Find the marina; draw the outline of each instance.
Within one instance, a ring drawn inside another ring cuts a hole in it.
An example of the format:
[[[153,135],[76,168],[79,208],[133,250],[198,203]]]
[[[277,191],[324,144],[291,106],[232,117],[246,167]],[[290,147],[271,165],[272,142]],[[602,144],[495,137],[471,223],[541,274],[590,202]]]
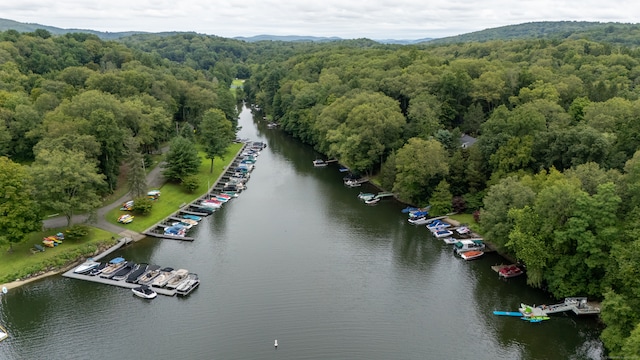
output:
[[[62,276],[73,279],[88,281],[108,285],[131,289],[137,288],[141,286],[137,281],[127,281],[129,280],[126,275],[118,280],[111,277],[107,278],[101,276],[77,273],[76,271],[77,267],[76,267],[62,274]],[[182,281],[180,280],[186,280],[187,270],[181,269],[184,272],[185,278],[176,278],[175,273],[170,277],[172,278],[167,277],[167,281],[174,277],[175,279],[172,287],[167,288],[156,286],[152,286],[152,289],[158,294],[168,296],[173,296],[177,295],[185,296],[192,292],[199,284],[199,281],[191,281],[188,286],[181,287],[182,291],[178,291],[177,289]],[[145,276],[141,272],[138,277]],[[156,265],[152,265],[156,270]],[[145,269],[148,267],[145,263]],[[150,272],[154,270],[146,270]],[[195,278],[197,279],[197,274]]]

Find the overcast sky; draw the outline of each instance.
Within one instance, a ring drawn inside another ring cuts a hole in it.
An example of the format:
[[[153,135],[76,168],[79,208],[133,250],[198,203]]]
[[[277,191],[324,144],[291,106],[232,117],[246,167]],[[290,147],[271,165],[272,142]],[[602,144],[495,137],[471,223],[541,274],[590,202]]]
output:
[[[166,31],[188,31],[225,37],[263,35],[280,35],[336,36],[343,38],[402,39],[436,38],[461,34],[495,27],[537,21],[558,21],[562,20],[636,23],[640,21],[640,3],[634,0],[607,0],[603,1],[585,0],[486,0],[482,1],[458,0],[224,0],[0,0],[0,18],[65,28],[87,29],[112,32],[129,31],[159,32]]]

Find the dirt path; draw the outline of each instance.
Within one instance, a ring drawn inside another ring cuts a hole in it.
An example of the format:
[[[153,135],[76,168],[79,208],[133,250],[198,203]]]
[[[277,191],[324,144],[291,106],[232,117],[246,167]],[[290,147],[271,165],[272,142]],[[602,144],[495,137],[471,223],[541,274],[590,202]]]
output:
[[[131,198],[129,193],[128,193],[110,204],[97,209],[96,214],[96,222],[90,224],[94,226],[109,232],[118,234],[122,236],[132,237],[136,240],[144,236],[135,233],[125,228],[112,224],[105,219],[106,214],[113,209],[119,206]],[[148,188],[160,188],[166,180],[162,174],[162,162],[147,174],[146,179]],[[44,229],[64,227],[67,226],[67,221],[65,216],[58,216],[44,220],[43,225]],[[75,224],[88,222],[89,214],[79,214],[72,217],[72,223]],[[160,152],[165,153],[168,149],[168,147],[163,147]]]

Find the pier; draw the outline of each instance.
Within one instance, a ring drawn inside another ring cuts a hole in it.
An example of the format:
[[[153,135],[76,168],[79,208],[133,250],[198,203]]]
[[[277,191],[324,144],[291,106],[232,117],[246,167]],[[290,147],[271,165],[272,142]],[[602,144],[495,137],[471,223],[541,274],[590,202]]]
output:
[[[117,280],[101,278],[100,276],[93,276],[81,274],[74,273],[74,268],[61,275],[68,278],[88,281],[103,284],[115,286],[132,289],[141,286],[138,284],[128,283],[124,280]],[[170,289],[151,287],[158,294],[169,296],[173,296],[176,294],[176,290]]]
[[[223,192],[230,182],[234,182],[233,187],[239,190],[245,189],[243,183],[237,183],[233,181],[243,165],[246,171],[243,181],[248,180],[248,172],[253,169],[253,164],[243,164],[244,153],[248,150],[258,151],[266,147],[266,144],[257,142],[245,142],[244,146],[240,149],[231,163],[227,166],[226,171],[222,173],[204,195],[187,204],[183,204],[178,211],[169,215],[164,219],[142,233],[146,236],[165,239],[187,241],[194,241],[193,237],[184,236],[169,234],[165,234],[164,229],[171,226],[171,222],[182,221],[181,214],[186,214],[205,217],[216,211],[212,208],[204,206],[200,204],[202,200],[209,199],[217,193]],[[255,161],[252,157],[251,163]]]

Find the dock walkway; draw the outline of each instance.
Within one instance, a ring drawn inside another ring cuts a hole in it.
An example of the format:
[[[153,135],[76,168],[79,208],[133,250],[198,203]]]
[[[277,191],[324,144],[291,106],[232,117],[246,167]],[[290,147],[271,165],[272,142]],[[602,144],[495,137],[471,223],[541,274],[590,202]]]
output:
[[[210,197],[217,189],[221,189],[220,184],[225,178],[229,178],[233,171],[240,164],[240,157],[245,150],[249,147],[250,143],[246,142],[236,154],[234,158],[226,169],[218,178],[203,196],[197,198],[191,202],[182,206],[176,211],[143,232],[144,235],[151,237],[166,239],[188,241],[194,241],[193,237],[170,235],[164,234],[164,229],[169,221],[179,219],[181,213],[205,217],[210,214],[203,211],[197,211],[203,208],[196,204],[201,201]]]

